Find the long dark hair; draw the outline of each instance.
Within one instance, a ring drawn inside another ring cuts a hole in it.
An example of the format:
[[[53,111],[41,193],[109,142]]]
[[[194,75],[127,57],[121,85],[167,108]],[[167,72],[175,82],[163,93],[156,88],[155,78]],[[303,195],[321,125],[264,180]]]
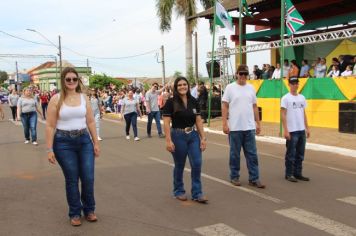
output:
[[[182,80],[183,80],[187,83],[188,87],[187,94],[186,93],[187,99],[188,102],[192,97],[190,91],[190,85],[188,81],[185,77],[180,76],[175,79],[173,89],[173,112],[181,111],[185,109],[183,101],[180,96],[178,90],[178,82]]]

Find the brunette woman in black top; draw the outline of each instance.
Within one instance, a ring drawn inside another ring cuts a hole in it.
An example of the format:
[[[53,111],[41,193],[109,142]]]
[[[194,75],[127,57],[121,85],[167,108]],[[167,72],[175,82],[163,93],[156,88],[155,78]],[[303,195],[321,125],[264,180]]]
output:
[[[174,170],[174,188],[173,193],[175,198],[182,201],[186,201],[187,199],[185,192],[183,180],[183,174],[187,155],[191,166],[192,192],[192,200],[202,203],[207,203],[208,200],[204,196],[202,192],[201,176],[202,158],[202,153],[206,147],[206,138],[204,133],[199,104],[195,98],[191,96],[189,83],[185,77],[178,77],[174,83],[173,97],[167,100],[166,104],[163,109],[164,130],[166,135],[166,149],[171,152],[175,163]],[[172,128],[170,125],[172,121]]]

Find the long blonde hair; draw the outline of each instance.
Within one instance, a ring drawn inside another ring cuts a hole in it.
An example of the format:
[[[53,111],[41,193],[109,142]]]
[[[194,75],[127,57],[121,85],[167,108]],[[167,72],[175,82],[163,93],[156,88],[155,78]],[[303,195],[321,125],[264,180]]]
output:
[[[78,93],[82,93],[84,89],[84,86],[81,80],[77,71],[72,67],[67,67],[62,70],[61,75],[60,81],[61,85],[60,96],[57,105],[57,116],[59,116],[59,112],[62,105],[67,95],[68,94],[66,85],[65,84],[65,78],[68,73],[74,73],[78,78],[78,85],[76,88],[76,92]]]

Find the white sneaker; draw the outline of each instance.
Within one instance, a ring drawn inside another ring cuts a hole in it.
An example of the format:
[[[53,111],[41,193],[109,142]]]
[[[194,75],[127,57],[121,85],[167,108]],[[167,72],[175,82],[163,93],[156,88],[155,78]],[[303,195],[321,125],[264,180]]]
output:
[[[32,143],[32,144],[37,146],[39,144],[35,141],[33,142]]]
[[[29,140],[25,140],[25,142],[23,143],[28,144],[29,142]]]
[[[126,139],[129,140],[130,140],[130,136],[126,136]]]
[[[135,141],[139,141],[141,139],[139,137],[135,137],[134,139]]]
[[[104,140],[100,137],[98,137],[98,140],[100,141]]]

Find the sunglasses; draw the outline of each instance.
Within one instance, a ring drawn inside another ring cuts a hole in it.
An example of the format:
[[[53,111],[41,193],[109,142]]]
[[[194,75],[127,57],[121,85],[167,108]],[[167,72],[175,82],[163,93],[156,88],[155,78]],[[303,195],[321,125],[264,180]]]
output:
[[[78,78],[76,77],[72,78],[65,78],[65,81],[69,83],[72,82],[77,82],[78,80]]]
[[[238,72],[239,76],[248,76],[248,72],[239,72],[239,74]]]

